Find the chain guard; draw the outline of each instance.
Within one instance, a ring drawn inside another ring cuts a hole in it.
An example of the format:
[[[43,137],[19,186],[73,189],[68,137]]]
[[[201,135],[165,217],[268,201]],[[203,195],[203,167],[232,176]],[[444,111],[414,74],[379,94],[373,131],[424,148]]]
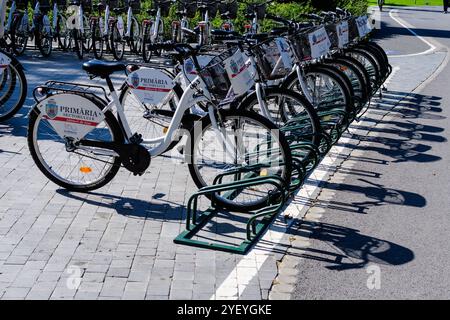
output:
[[[135,175],[142,175],[150,165],[151,161],[151,157],[147,149],[141,145],[135,144],[127,144],[120,147],[119,153],[121,161],[124,167]]]

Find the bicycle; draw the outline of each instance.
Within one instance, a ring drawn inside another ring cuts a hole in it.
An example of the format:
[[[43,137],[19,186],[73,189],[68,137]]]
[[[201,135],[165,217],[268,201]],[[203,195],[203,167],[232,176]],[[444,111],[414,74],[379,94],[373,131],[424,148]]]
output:
[[[91,0],[74,0],[68,4],[69,6],[67,10],[70,15],[67,19],[67,27],[70,31],[73,42],[73,48],[77,55],[80,60],[83,59],[85,52],[89,52],[92,46],[91,38],[92,39],[90,26],[89,25],[89,19],[85,16],[85,12],[88,13],[91,11]]]
[[[53,37],[53,33],[49,17],[47,15],[51,7],[49,1],[40,0],[41,2],[37,1],[36,6],[34,12],[32,30],[33,34],[34,32],[35,43],[41,53],[45,58],[51,55],[52,49]]]
[[[91,15],[89,24],[91,32],[92,40],[92,47],[95,59],[102,59],[104,51],[104,42],[108,43],[108,30],[109,10],[109,6],[105,1],[101,1],[94,6],[93,10],[97,12],[97,16],[96,14]],[[105,12],[104,19],[102,13]]]
[[[195,17],[197,10],[197,6],[195,2],[191,2],[187,0],[177,0],[178,4],[178,10],[175,12],[179,19],[172,22],[172,43],[187,43],[190,36],[196,36],[195,32],[189,29],[189,20]]]
[[[21,64],[14,56],[0,49],[0,121],[4,121],[9,119],[17,113],[23,105],[27,94],[27,81]]]
[[[134,15],[139,13],[141,9],[141,4],[140,0],[127,0],[128,6],[127,17],[126,32],[124,38],[127,42],[129,46],[132,53],[138,54],[141,50],[142,46],[141,39],[142,39],[141,35],[142,31],[140,25],[138,21]]]
[[[186,90],[178,103],[173,119],[165,135],[145,142],[138,132],[132,133],[110,77],[111,73],[124,71],[126,67],[123,63],[108,63],[94,60],[83,64],[83,69],[93,77],[101,77],[106,81],[110,95],[101,87],[62,83],[53,80],[35,89],[34,95],[37,102],[30,114],[28,141],[31,154],[38,167],[48,179],[69,190],[85,192],[103,186],[114,178],[121,165],[135,174],[143,174],[150,164],[151,158],[162,154],[167,150],[183,123],[185,112],[200,102],[208,106],[208,114],[195,123],[188,136],[185,153],[191,177],[199,188],[211,185],[218,174],[237,169],[236,175],[251,177],[270,174],[277,175],[290,182],[291,168],[291,154],[286,139],[269,120],[253,112],[242,110],[224,109],[218,103],[229,91],[231,85],[238,93],[247,88],[232,85],[232,79],[228,74],[225,66],[230,64],[232,59],[237,58],[240,51],[236,48],[231,48],[218,55],[211,64],[203,68],[196,61],[197,50],[186,44],[162,44],[153,49],[171,51],[175,50],[180,61],[192,58],[199,74]],[[244,188],[236,195],[215,194],[210,196],[218,203],[227,208],[239,210],[250,210],[263,207],[271,196],[274,187],[263,185],[252,188]],[[147,86],[151,88],[166,89],[169,83],[151,83],[137,78],[133,82],[134,87]],[[117,113],[117,118],[112,112],[113,107]],[[95,89],[103,95],[93,93]]]
[[[160,56],[162,51],[158,50],[150,50],[150,47],[155,44],[163,42],[164,38],[164,22],[162,18],[169,16],[170,6],[173,0],[155,0],[153,3],[154,8],[147,10],[147,13],[150,17],[155,16],[154,20],[150,19],[143,19],[142,46],[142,57],[144,62],[148,63],[152,58],[154,54]]]
[[[28,0],[14,0],[10,13],[11,20],[9,32],[11,41],[11,48],[15,55],[22,55],[26,48],[28,40],[30,29],[28,18]]]
[[[53,10],[53,20],[54,40],[57,40],[59,46],[63,51],[67,51],[71,47],[72,43],[71,33],[67,26],[67,20],[63,12],[67,9],[67,0],[55,0]]]
[[[222,18],[223,22],[221,26],[221,29],[225,31],[234,31],[234,25],[232,20],[236,19],[237,18],[238,8],[238,4],[236,0],[230,0],[228,1],[220,2],[218,6],[219,13],[221,18]]]

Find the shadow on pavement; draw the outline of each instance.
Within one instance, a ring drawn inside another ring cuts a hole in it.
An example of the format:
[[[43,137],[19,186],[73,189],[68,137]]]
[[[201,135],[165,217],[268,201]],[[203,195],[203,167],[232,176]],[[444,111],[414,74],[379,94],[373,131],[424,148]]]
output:
[[[184,219],[185,207],[175,203],[165,200],[159,200],[154,197],[152,201],[148,201],[132,198],[103,193],[91,192],[85,194],[70,192],[64,189],[58,189],[56,192],[71,199],[82,201],[87,204],[114,210],[117,214],[126,216],[131,218],[161,220],[180,220]]]
[[[343,270],[363,268],[370,263],[390,265],[401,265],[409,262],[414,259],[414,253],[409,249],[389,241],[384,240],[361,234],[358,230],[325,223],[321,223],[301,222],[298,231],[299,234],[306,232],[311,233],[311,239],[316,239],[325,243],[330,247],[329,251],[320,250],[312,248],[304,248],[300,250],[304,252],[299,254],[301,257],[329,263],[326,268],[339,271]],[[294,253],[296,248],[293,248]]]

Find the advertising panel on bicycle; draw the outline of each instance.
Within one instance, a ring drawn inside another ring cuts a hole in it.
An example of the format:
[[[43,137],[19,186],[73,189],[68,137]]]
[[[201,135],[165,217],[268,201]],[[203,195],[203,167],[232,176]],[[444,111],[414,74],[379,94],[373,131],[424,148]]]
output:
[[[233,91],[235,95],[242,95],[248,92],[254,85],[254,80],[249,69],[249,65],[247,64],[244,56],[240,50],[237,50],[231,57],[224,61],[225,68],[230,80]]]
[[[285,38],[279,37],[275,39],[283,64],[284,69],[292,70],[293,66],[292,51],[291,53],[290,46]]]
[[[64,93],[51,96],[40,102],[37,107],[43,115],[43,118],[47,120],[59,136],[63,138],[67,137],[79,140],[86,136],[90,132],[95,129],[95,127],[106,118],[97,105],[96,105],[88,99],[79,95]]]
[[[311,58],[313,59],[317,59],[328,53],[331,47],[331,42],[329,38],[325,28],[323,27],[322,27],[311,33],[308,36],[311,49]]]
[[[132,88],[132,92],[142,104],[147,104],[157,105],[163,102],[175,86],[173,79],[162,70],[151,68],[143,67],[129,74],[127,81],[128,86]]]
[[[349,43],[349,26],[347,21],[343,21],[339,23],[336,26],[338,37],[338,47],[342,49],[343,48]]]

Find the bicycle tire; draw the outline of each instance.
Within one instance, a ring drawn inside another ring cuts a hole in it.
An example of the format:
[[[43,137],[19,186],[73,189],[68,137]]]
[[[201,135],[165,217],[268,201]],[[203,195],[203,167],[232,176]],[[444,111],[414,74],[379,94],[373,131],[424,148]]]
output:
[[[30,113],[29,120],[27,140],[31,156],[40,171],[51,181],[65,189],[77,192],[87,192],[101,188],[112,180],[116,175],[120,169],[121,161],[119,157],[115,157],[111,170],[100,180],[90,185],[85,185],[81,186],[68,183],[56,177],[48,171],[45,165],[40,158],[35,143],[35,136],[37,128],[36,125],[40,115],[39,109],[35,106]],[[105,121],[112,132],[113,136],[113,142],[120,143],[124,143],[124,137],[121,129],[116,119],[110,110],[105,113]],[[96,99],[92,99],[91,101],[96,104],[101,111],[104,107]]]
[[[259,209],[267,205],[268,200],[270,196],[268,192],[266,195],[261,197],[260,199],[247,204],[238,203],[232,200],[224,198],[216,194],[209,196],[209,198],[220,206],[227,209],[235,211],[246,212]],[[240,110],[220,109],[219,111],[224,123],[228,118],[232,118],[236,117],[246,119],[250,119],[262,125],[263,128],[270,130],[275,130],[279,132],[277,127],[272,122],[260,115],[250,111],[241,109]],[[289,184],[292,172],[292,157],[289,145],[284,135],[281,133],[278,135],[280,148],[283,153],[284,169],[280,177]],[[199,121],[195,125],[190,132],[187,145],[191,148],[188,150],[196,150],[195,147],[196,143],[202,138],[204,129],[205,130],[212,124],[209,116],[205,116]],[[194,151],[187,155],[189,172],[194,182],[199,189],[208,186],[204,179],[199,173],[195,164],[196,158],[196,152]]]

